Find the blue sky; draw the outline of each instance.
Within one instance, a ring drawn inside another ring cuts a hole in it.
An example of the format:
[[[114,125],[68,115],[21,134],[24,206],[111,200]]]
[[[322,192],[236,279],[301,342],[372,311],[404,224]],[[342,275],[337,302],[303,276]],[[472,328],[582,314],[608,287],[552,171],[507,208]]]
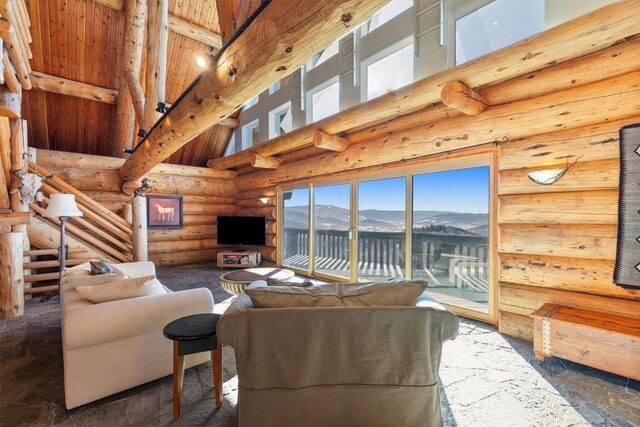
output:
[[[414,195],[414,210],[443,210],[456,212],[477,213],[488,213],[489,167],[479,167],[414,175],[413,179]],[[372,181],[364,181],[359,183],[359,209],[400,210],[405,210],[405,177]],[[321,204],[332,205],[349,209],[349,187],[346,183],[340,185],[316,186],[315,197],[315,204]],[[308,205],[309,195],[308,189],[294,190],[292,199],[285,201],[285,207]]]

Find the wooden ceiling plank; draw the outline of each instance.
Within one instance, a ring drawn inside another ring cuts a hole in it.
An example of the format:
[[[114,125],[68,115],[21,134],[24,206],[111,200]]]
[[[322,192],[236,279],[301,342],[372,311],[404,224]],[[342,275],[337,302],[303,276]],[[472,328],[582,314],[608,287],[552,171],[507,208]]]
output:
[[[49,139],[47,111],[46,94],[41,92],[37,92],[24,98],[30,98],[30,111],[35,111],[35,115],[30,115],[30,125],[28,130],[33,146],[49,148]],[[47,26],[49,21],[42,21],[40,2],[34,0],[29,3],[29,14],[33,17],[32,26],[34,59],[32,60],[35,67],[40,70],[46,69],[44,61],[45,53],[50,55],[49,51],[44,48],[44,40],[49,41]],[[35,95],[35,100],[30,97]],[[46,30],[48,36],[44,36]]]
[[[220,48],[222,45],[222,41],[220,35],[191,23],[175,14],[170,14],[168,18],[169,29],[174,32],[183,36],[215,48]],[[124,10],[124,0],[95,0],[95,2],[119,11]]]
[[[314,130],[320,130],[332,134],[341,134],[346,131],[413,112],[440,101],[441,89],[452,77],[463,82],[470,88],[481,88],[536,71],[549,65],[563,62],[610,46],[626,38],[640,33],[640,22],[635,11],[640,9],[640,0],[620,0],[596,11],[550,29],[488,55],[433,75],[391,93],[358,105],[322,120],[298,129],[267,142],[227,157],[209,160],[209,166],[219,170],[250,164],[253,153],[270,156],[310,146]],[[512,63],[512,57],[527,58],[510,67],[502,67],[503,62]],[[411,95],[416,93],[421,93],[419,97]],[[572,43],[565,42],[573,39]]]
[[[144,35],[145,21],[147,13],[147,5],[146,0],[128,0],[125,4],[124,12],[125,14],[125,23],[124,48],[122,65],[119,73],[121,77],[121,86],[124,82],[122,78],[127,71],[132,71],[135,76],[139,76],[140,72],[142,57],[142,42]],[[120,88],[117,104],[116,117],[113,123],[113,133],[114,137],[112,156],[123,156],[124,149],[131,149],[134,131],[134,111],[131,99],[126,91]]]
[[[383,0],[351,0],[347,1],[329,0],[302,0],[294,3],[286,2],[271,2],[249,27],[224,53],[217,63],[217,68],[207,74],[178,102],[173,105],[172,109],[150,133],[146,140],[125,162],[119,172],[124,180],[138,179],[158,163],[170,156],[190,139],[206,130],[221,119],[230,115],[240,106],[263,88],[303,65],[313,53],[323,49],[349,28],[354,28],[367,19],[387,2]]]

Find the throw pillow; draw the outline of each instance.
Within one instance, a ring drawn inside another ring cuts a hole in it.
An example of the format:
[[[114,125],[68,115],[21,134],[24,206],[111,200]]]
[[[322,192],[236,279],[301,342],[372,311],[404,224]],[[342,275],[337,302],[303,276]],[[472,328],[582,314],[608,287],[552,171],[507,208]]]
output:
[[[127,276],[121,273],[106,274],[102,275],[95,276],[91,276],[87,270],[86,275],[78,275],[74,274],[70,276],[69,275],[65,275],[62,282],[65,286],[69,286],[77,289],[77,287],[82,286],[94,286],[101,285],[118,280],[128,278]]]
[[[119,273],[122,274],[120,270],[108,263],[103,261],[95,260],[90,260],[91,271],[91,275],[115,274]]]
[[[80,294],[84,298],[95,303],[99,303],[138,297],[162,294],[166,293],[161,283],[153,276],[146,276],[144,277],[129,279],[122,279],[96,286],[78,286],[76,289]]]
[[[293,286],[302,287],[313,286],[313,284],[310,280],[306,280],[302,282],[283,281],[278,279],[270,278],[269,277],[266,281],[268,286]]]
[[[244,290],[251,299],[254,307],[259,308],[312,307],[385,306],[414,306],[428,285],[426,281],[416,281],[331,284],[325,284],[305,287],[293,286],[273,286]]]

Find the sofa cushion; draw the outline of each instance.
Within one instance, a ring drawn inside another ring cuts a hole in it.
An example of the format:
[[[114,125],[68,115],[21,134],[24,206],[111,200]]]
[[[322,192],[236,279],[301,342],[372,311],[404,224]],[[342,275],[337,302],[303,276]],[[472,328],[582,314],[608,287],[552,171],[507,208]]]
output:
[[[138,278],[123,278],[113,281],[104,283],[100,285],[82,286],[77,286],[76,289],[82,297],[94,303],[98,303],[144,296],[163,294],[166,292],[161,283],[153,276],[147,276]],[[104,276],[93,276],[96,277],[106,277]]]
[[[418,280],[416,281],[357,283],[344,283],[324,284],[304,287],[294,286],[271,286],[244,290],[250,298],[255,308],[317,307],[370,306],[410,306],[414,305],[427,287],[427,282]]]
[[[121,273],[119,274],[113,274],[108,274],[95,276],[87,275],[65,275],[62,281],[62,284],[67,287],[76,288],[80,286],[94,286],[116,281],[119,280],[129,278]]]

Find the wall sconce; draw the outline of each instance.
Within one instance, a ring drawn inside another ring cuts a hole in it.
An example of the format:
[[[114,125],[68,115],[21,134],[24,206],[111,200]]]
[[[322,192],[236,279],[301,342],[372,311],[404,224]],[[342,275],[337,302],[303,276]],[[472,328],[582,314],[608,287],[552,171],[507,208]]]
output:
[[[567,169],[549,169],[547,170],[543,170],[531,172],[528,173],[528,178],[537,184],[544,185],[551,185],[557,181],[566,173]]]
[[[549,185],[553,184],[562,178],[569,169],[576,164],[580,156],[573,163],[569,165],[568,162],[566,167],[562,169],[546,169],[537,171],[529,172],[528,177],[529,179],[537,184],[542,185]]]
[[[259,198],[259,199],[262,204],[265,204],[269,203],[270,199],[269,197],[263,197]]]

